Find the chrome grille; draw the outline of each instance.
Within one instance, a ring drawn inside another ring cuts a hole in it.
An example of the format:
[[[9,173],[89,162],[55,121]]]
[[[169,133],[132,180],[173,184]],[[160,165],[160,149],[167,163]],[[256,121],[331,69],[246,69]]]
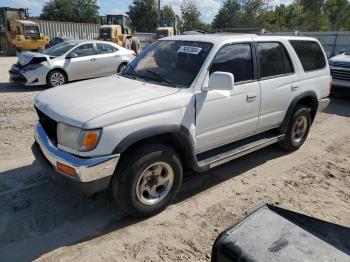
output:
[[[333,78],[333,79],[337,79],[341,80],[350,81],[350,71],[335,69],[331,69],[331,74]]]

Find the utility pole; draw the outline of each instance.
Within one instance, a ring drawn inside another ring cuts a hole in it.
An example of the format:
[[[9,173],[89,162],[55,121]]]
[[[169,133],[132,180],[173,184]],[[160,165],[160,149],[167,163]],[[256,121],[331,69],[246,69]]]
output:
[[[161,12],[161,0],[158,0],[158,22],[157,23],[159,28],[160,24]]]

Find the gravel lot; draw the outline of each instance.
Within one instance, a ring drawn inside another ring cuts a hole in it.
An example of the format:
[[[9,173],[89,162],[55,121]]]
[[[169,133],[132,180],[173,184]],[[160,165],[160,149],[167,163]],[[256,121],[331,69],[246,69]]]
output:
[[[17,58],[0,56],[0,261],[27,261],[36,259],[42,261],[165,261],[173,260],[192,261],[209,261],[212,243],[219,233],[235,221],[243,216],[248,209],[263,201],[345,226],[350,226],[350,98],[334,98],[325,112],[318,115],[307,142],[299,151],[289,154],[273,146],[251,154],[203,174],[195,174],[187,178],[177,200],[161,214],[145,220],[136,220],[127,216],[115,205],[107,192],[102,192],[93,196],[85,197],[66,191],[50,181],[34,160],[30,150],[33,139],[33,127],[37,119],[32,105],[35,95],[45,87],[32,88],[8,83],[8,70]]]

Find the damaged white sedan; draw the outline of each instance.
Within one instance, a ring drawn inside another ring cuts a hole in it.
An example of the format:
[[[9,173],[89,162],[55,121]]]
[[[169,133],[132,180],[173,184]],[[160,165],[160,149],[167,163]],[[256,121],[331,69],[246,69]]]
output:
[[[19,53],[18,62],[11,67],[10,74],[10,81],[25,84],[26,86],[45,85],[49,87],[59,86],[67,83],[67,82],[111,75],[123,71],[126,67],[136,56],[135,52],[124,48],[113,43],[98,41],[71,40],[49,48],[42,53],[28,52]]]

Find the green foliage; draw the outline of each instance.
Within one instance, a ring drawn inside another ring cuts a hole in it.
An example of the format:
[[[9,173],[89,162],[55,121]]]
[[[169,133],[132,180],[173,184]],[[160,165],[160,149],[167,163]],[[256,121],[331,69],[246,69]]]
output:
[[[90,23],[99,23],[99,18],[98,13],[99,7],[96,0],[50,0],[44,4],[41,15],[40,14],[40,19],[46,20],[59,21],[79,22]]]
[[[172,5],[166,5],[162,8],[161,13],[161,17],[164,18],[174,17],[176,16],[174,11],[171,6]]]
[[[214,29],[233,28],[265,28],[270,30],[281,31],[293,30],[304,31],[321,31],[330,30],[334,31],[343,30],[350,30],[350,3],[346,0],[295,0],[291,5],[286,5],[282,4],[274,7],[268,6],[270,1],[258,0],[226,0],[213,21],[212,25]]]
[[[181,31],[202,30],[208,30],[208,26],[204,23],[202,22],[200,18],[201,14],[198,8],[197,3],[195,0],[183,0],[181,7],[181,22],[182,20],[181,27]]]
[[[328,27],[327,29],[334,31],[345,31],[350,30],[350,5],[348,1],[346,0],[327,0],[325,6],[325,14],[326,18],[328,21]]]
[[[158,22],[158,6],[156,1],[154,0],[134,0],[132,4],[132,5],[129,6],[129,10],[127,13],[131,20],[133,30],[140,32],[155,32]]]

